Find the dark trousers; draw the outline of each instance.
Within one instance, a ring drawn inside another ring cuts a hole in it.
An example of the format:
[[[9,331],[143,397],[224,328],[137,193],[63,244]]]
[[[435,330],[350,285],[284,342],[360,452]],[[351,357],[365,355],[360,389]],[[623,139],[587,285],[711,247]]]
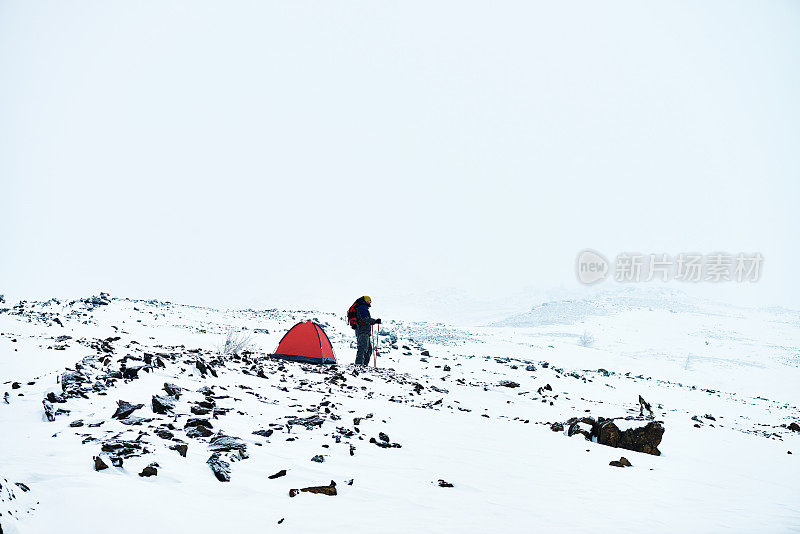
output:
[[[358,328],[356,331],[357,345],[357,351],[355,363],[357,365],[368,365],[369,363],[372,350],[371,333],[371,329]]]

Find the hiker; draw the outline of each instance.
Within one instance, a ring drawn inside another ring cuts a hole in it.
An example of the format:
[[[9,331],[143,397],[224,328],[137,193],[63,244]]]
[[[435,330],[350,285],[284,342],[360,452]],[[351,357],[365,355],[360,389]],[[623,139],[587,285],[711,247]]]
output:
[[[371,332],[371,328],[373,324],[381,324],[381,319],[373,319],[370,314],[369,309],[372,301],[369,296],[362,296],[355,301],[348,311],[348,321],[351,327],[355,330],[357,342],[356,365],[368,365],[372,351]]]

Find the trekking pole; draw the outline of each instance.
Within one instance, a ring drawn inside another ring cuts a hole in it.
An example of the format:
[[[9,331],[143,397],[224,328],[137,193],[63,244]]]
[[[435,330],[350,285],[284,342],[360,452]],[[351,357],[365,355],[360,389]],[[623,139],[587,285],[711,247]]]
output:
[[[378,322],[377,326],[375,339],[374,350],[375,353],[374,358],[374,367],[377,368],[378,346],[380,326]]]

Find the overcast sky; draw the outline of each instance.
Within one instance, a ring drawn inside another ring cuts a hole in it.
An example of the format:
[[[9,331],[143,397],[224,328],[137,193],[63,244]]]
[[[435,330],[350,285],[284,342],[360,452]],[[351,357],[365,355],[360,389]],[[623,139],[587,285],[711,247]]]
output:
[[[800,2],[643,2],[394,2],[0,1],[0,11],[0,291],[20,297],[79,296],[106,290],[118,295],[217,305],[345,307],[361,293],[382,300],[447,288],[478,295],[511,295],[523,287],[580,289],[573,270],[577,253],[588,246],[612,257],[621,252],[761,252],[766,262],[758,284],[696,285],[689,289],[741,301],[800,307],[800,213]]]

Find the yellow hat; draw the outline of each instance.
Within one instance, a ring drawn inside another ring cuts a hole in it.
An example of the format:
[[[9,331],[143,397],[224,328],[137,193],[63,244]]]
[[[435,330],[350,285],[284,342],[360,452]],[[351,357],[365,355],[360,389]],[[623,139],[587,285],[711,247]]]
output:
[[[367,304],[371,304],[372,298],[368,296],[363,296],[363,298]]]

